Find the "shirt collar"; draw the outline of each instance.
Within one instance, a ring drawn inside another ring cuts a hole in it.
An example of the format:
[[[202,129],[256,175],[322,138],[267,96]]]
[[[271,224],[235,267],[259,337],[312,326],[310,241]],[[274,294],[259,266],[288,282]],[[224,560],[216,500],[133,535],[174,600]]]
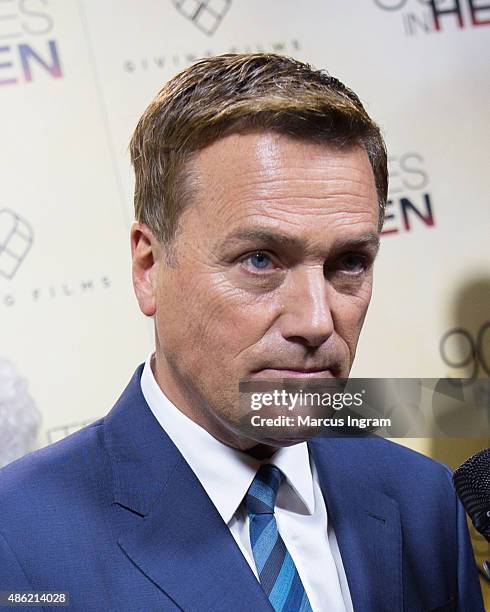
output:
[[[229,523],[243,499],[261,463],[243,452],[225,445],[181,412],[168,398],[155,380],[151,366],[152,354],[146,360],[141,379],[141,389],[146,401],[155,417],[174,443],[203,486],[225,523]],[[314,508],[314,491],[307,444],[303,442],[295,445],[278,449],[269,461],[281,469],[285,476],[287,483],[297,495],[301,511],[312,515]],[[283,499],[279,492],[278,503]]]

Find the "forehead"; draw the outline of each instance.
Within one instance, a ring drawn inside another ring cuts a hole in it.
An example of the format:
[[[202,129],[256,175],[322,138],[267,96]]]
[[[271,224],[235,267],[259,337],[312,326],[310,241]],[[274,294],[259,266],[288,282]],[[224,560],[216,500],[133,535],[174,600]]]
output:
[[[207,230],[219,235],[249,225],[267,224],[271,228],[279,226],[297,234],[305,231],[310,234],[324,232],[328,227],[329,233],[376,232],[378,217],[378,202],[373,172],[365,150],[360,146],[341,150],[268,132],[233,134],[219,140],[199,152],[193,159],[191,170],[197,182],[192,209],[194,217],[199,220],[200,232]]]

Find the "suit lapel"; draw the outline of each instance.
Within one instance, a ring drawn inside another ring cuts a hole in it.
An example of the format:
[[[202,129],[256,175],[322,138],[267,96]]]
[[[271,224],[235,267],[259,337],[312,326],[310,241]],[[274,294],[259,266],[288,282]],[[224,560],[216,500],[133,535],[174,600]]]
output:
[[[316,465],[330,520],[334,528],[348,582],[354,609],[364,612],[390,612],[403,610],[401,557],[402,549],[400,517],[397,502],[371,485],[363,484],[367,479],[360,470],[353,468],[352,455],[363,452],[364,440],[324,438],[310,441],[309,447]],[[366,473],[369,469],[369,455],[362,459]]]
[[[140,388],[141,366],[106,419],[105,438],[113,469],[115,503],[143,517],[136,527],[125,533],[118,540],[119,545],[132,562],[178,606],[187,612],[207,610],[219,611],[270,612],[271,607],[252,571],[227,527],[195,475],[171,440],[162,429],[146,404]]]
[[[254,610],[267,612],[271,609],[259,584],[224,522],[197,479],[183,459],[177,465],[160,498],[141,526],[119,540],[119,544],[136,565],[178,605],[186,612],[208,610]]]

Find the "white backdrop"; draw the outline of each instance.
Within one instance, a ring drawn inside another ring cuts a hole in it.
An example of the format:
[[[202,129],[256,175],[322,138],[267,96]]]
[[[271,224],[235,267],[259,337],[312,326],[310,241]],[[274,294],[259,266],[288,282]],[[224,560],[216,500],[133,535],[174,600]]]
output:
[[[131,287],[128,231],[132,218],[133,179],[127,149],[130,136],[141,113],[165,80],[201,56],[233,51],[273,51],[294,56],[327,70],[353,88],[382,127],[390,153],[390,200],[375,280],[374,296],[361,340],[353,374],[359,376],[430,377],[467,375],[488,376],[490,321],[490,212],[488,190],[490,1],[486,0],[300,0],[3,0],[0,11],[0,358],[8,360],[23,379],[43,419],[36,443],[43,446],[107,412],[137,366],[152,348],[152,325],[139,312]],[[417,441],[417,448],[451,463],[477,449],[474,442],[452,442],[448,450],[441,442]],[[0,403],[23,389],[4,380],[0,371]],[[468,357],[465,369],[449,366]]]

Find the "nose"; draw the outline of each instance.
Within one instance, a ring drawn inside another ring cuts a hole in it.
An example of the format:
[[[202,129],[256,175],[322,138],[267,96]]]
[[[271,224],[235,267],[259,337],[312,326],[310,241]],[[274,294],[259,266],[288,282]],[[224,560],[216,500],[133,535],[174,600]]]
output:
[[[334,322],[328,296],[329,288],[324,276],[323,267],[319,266],[313,266],[304,270],[297,269],[291,274],[290,284],[284,297],[283,312],[280,321],[282,334],[285,339],[305,344],[311,347],[317,347],[324,343],[334,332]]]

